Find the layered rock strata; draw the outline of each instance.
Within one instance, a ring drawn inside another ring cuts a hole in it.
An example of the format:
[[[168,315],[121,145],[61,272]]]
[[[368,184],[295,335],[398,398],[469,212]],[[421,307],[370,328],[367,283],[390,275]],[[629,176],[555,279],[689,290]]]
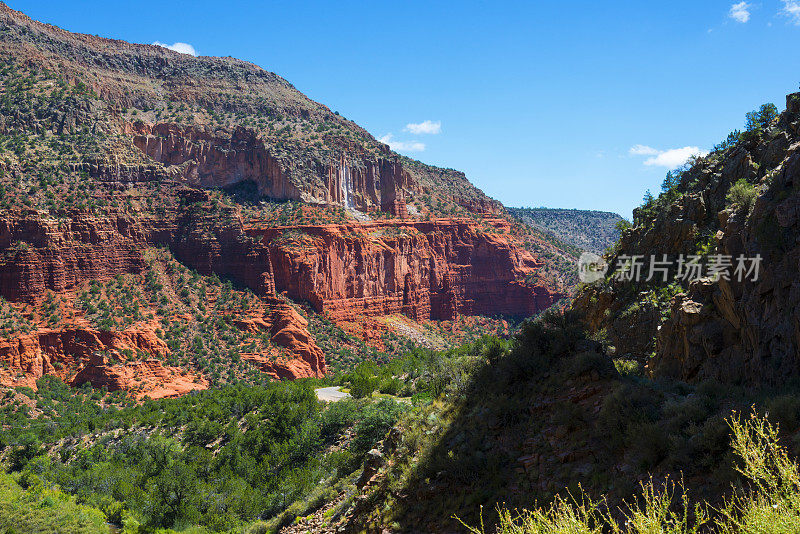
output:
[[[131,390],[141,397],[146,395],[155,398],[181,395],[195,389],[205,389],[209,384],[202,378],[175,367],[164,366],[160,361],[169,351],[165,343],[150,329],[103,332],[88,328],[68,328],[64,329],[47,329],[9,339],[0,339],[0,384],[7,385],[36,387],[36,380],[47,374],[56,376],[77,387],[89,381],[95,387],[105,387],[110,391]],[[125,361],[128,354],[147,357],[142,361]]]

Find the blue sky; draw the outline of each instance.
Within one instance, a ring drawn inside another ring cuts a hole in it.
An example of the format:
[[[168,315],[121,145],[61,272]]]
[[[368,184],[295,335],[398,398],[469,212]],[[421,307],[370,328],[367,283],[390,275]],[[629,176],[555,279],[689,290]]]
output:
[[[138,42],[189,43],[200,55],[233,56],[248,60],[285,77],[301,91],[367,128],[376,137],[390,140],[403,153],[432,164],[459,169],[488,194],[511,206],[541,206],[610,210],[628,217],[647,189],[657,190],[668,168],[692,150],[708,150],[735,128],[741,128],[745,113],[770,100],[783,110],[786,93],[797,91],[800,80],[800,0],[625,2],[584,1],[534,2],[246,2],[240,1],[138,2],[11,0],[9,5],[39,20],[75,31]]]

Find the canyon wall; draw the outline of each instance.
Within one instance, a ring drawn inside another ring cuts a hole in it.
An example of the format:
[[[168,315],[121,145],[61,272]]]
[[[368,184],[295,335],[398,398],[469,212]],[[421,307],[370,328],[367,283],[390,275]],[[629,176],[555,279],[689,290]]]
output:
[[[640,360],[652,376],[699,382],[710,379],[726,383],[751,385],[784,384],[800,377],[800,285],[798,281],[800,216],[800,93],[787,95],[786,109],[762,128],[747,131],[682,172],[671,194],[663,194],[657,201],[657,209],[634,209],[634,225],[624,232],[608,263],[615,266],[617,258],[666,254],[674,262],[680,256],[701,255],[706,266],[714,259],[732,264],[724,276],[705,275],[667,287],[657,282],[636,284],[610,279],[583,287],[574,305],[584,315],[589,331],[606,333],[618,357]],[[749,270],[757,262],[758,269],[746,276],[735,275],[740,256]]]
[[[245,356],[275,378],[324,375],[327,364],[304,319],[286,298],[305,303],[335,321],[352,322],[364,317],[403,313],[415,319],[452,319],[461,314],[529,316],[547,307],[561,296],[531,281],[540,264],[519,246],[502,206],[475,187],[458,171],[428,166],[395,153],[351,120],[305,96],[280,76],[235,58],[196,57],[157,47],[73,33],[34,21],[0,2],[0,77],[6,90],[0,132],[27,141],[5,152],[0,167],[0,295],[22,307],[40,303],[51,290],[71,298],[87,282],[145,270],[144,250],[167,246],[175,259],[205,275],[213,274],[260,294],[261,317],[237,317],[242,327],[270,345]],[[165,379],[152,358],[138,364],[110,364],[95,355],[115,348],[89,327],[77,334],[53,314],[53,325],[5,342],[9,376],[20,373],[34,380],[45,372],[55,372],[53,357],[71,370],[58,375],[70,381],[86,380],[112,388],[124,387],[137,372]],[[83,335],[95,340],[79,347],[56,340]],[[298,219],[306,224],[274,226]],[[227,195],[210,194],[213,189],[227,189]],[[260,205],[267,200],[293,203]]]
[[[255,184],[260,195],[270,199],[332,204],[365,212],[384,211],[396,216],[406,216],[405,190],[413,188],[411,177],[399,162],[388,158],[363,155],[357,151],[330,161],[322,156],[301,161],[285,162],[272,155],[273,149],[251,129],[240,127],[230,130],[219,128],[212,131],[197,127],[184,127],[170,123],[148,124],[139,121],[125,125],[124,132],[131,136],[133,143],[144,155],[166,167],[164,175],[179,176],[189,185],[208,188],[225,188],[247,181]],[[114,173],[107,173],[115,180]]]
[[[318,311],[336,318],[403,313],[418,319],[450,319],[457,315],[531,315],[551,305],[560,296],[523,280],[540,265],[532,255],[501,235],[510,228],[504,219],[485,219],[494,231],[488,232],[471,219],[443,219],[428,221],[399,220],[363,223],[269,228],[246,227],[233,215],[210,214],[190,203],[168,220],[131,219],[125,216],[81,217],[55,221],[32,213],[20,217],[0,219],[0,295],[9,300],[39,301],[47,290],[66,291],[92,279],[107,279],[119,273],[139,272],[143,266],[142,249],[151,246],[169,246],[180,260],[202,273],[229,277],[266,297],[282,291],[295,300],[307,300]],[[206,192],[187,190],[187,195],[207,199]]]
[[[459,315],[531,315],[551,305],[561,296],[544,287],[524,281],[541,264],[504,234],[511,230],[505,219],[485,219],[482,224],[470,219],[441,219],[421,222],[404,219],[359,223],[259,228],[242,224],[235,207],[214,204],[206,191],[187,188],[180,190],[173,205],[163,218],[131,218],[123,213],[101,216],[75,214],[65,219],[54,219],[32,212],[0,218],[0,296],[12,301],[41,302],[47,291],[72,292],[91,279],[108,279],[118,274],[139,272],[144,268],[143,249],[154,246],[168,246],[179,260],[203,274],[216,274],[252,289],[269,303],[270,314],[261,320],[260,331],[268,332],[274,344],[285,349],[288,359],[258,361],[260,368],[276,377],[322,376],[326,371],[325,358],[297,312],[275,296],[280,293],[310,306],[335,321],[352,321],[364,317],[403,313],[415,319],[452,319]],[[93,351],[82,348],[76,362],[87,367],[78,375],[112,388],[121,385],[128,370],[111,368],[99,361],[88,366],[83,355]],[[9,367],[38,378],[51,367],[39,354],[47,354],[47,350],[33,349],[33,364],[9,359]],[[65,354],[74,350],[63,344]],[[92,347],[110,345],[97,342]]]
[[[53,218],[40,215],[33,210],[14,217],[0,217],[0,295],[8,300],[33,302],[44,297],[46,290],[63,291],[92,279],[106,279],[122,272],[138,272],[143,266],[140,245],[148,239],[141,223],[124,216],[98,218],[86,213],[76,213],[67,218]]]
[[[306,226],[289,229],[246,229],[248,235],[259,236],[270,249],[271,266],[276,289],[287,293],[292,299],[309,301],[316,310],[338,320],[353,320],[359,317],[403,313],[415,319],[451,319],[459,315],[504,315],[527,316],[547,308],[560,297],[546,288],[527,284],[522,280],[540,265],[531,255],[498,234],[483,232],[474,221],[467,219],[442,219],[433,221],[383,222],[343,225]],[[508,230],[507,221],[500,219],[485,221],[496,225],[495,231]],[[279,237],[290,232],[297,236],[294,242],[283,242]]]

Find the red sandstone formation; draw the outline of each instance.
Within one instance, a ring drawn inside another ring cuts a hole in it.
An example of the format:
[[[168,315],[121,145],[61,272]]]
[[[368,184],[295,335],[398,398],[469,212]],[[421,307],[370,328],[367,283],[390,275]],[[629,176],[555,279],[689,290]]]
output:
[[[282,242],[279,237],[290,229],[246,229],[249,235],[260,236],[269,248],[275,288],[294,299],[309,301],[315,309],[337,320],[353,320],[361,317],[403,313],[417,320],[434,319],[451,319],[459,315],[531,315],[548,307],[560,297],[543,287],[533,286],[523,280],[540,265],[529,253],[496,233],[483,232],[477,223],[468,219],[441,219],[421,222],[376,222],[357,224],[296,227],[291,230],[309,236],[303,243]],[[508,223],[503,219],[485,220],[496,232],[508,231]]]
[[[89,381],[96,387],[106,386],[110,392],[121,389],[136,390],[139,397],[147,395],[153,398],[180,395],[194,389],[206,389],[207,382],[178,368],[162,366],[161,362],[153,357],[162,357],[168,353],[167,345],[149,329],[106,332],[83,328],[72,328],[56,330],[44,330],[10,339],[0,339],[0,384],[8,386],[28,386],[36,388],[36,380],[47,374],[55,375],[69,383],[77,386]],[[109,356],[124,361],[123,351],[148,354],[152,358],[145,361],[109,364]]]
[[[149,246],[168,244],[182,260],[206,274],[228,275],[266,296],[285,291],[293,299],[309,301],[315,309],[336,319],[351,320],[357,317],[404,313],[415,319],[449,319],[459,315],[531,315],[550,306],[560,296],[543,287],[530,285],[523,280],[540,265],[533,256],[504,235],[510,228],[504,219],[484,219],[488,232],[471,219],[440,219],[429,221],[386,221],[348,224],[267,228],[242,228],[241,223],[213,231],[204,231],[203,224],[215,225],[214,221],[185,221],[180,214],[175,222],[86,217],[58,223],[31,213],[18,219],[0,220],[0,248],[25,240],[26,246],[13,250],[11,260],[0,263],[0,295],[10,300],[37,300],[48,289],[58,291],[68,289],[93,278],[106,278],[121,272],[137,272],[142,266],[141,250]],[[305,236],[303,243],[284,238],[293,235]]]
[[[108,365],[105,360],[99,360],[87,366],[73,378],[71,385],[78,386],[89,381],[93,387],[105,387],[110,391],[125,390],[134,391],[137,398],[148,397],[154,399],[180,396],[194,390],[202,390],[207,389],[208,383],[204,378],[198,377],[179,368],[163,366],[159,360],[151,359],[142,361],[116,365]]]
[[[142,225],[125,218],[97,218],[90,215],[77,213],[67,219],[58,219],[42,216],[33,210],[17,217],[0,217],[0,250],[5,255],[0,262],[0,296],[13,301],[21,300],[31,302],[43,298],[46,290],[62,291],[78,285],[88,280],[108,278],[122,272],[138,272],[143,264],[140,245],[144,238]]]
[[[208,194],[200,190],[188,190],[180,194],[182,209],[167,212],[163,219],[131,219],[122,215],[101,217],[81,215],[59,222],[33,212],[0,220],[0,248],[6,248],[5,260],[0,263],[0,295],[11,300],[39,301],[47,290],[68,291],[89,280],[108,278],[121,272],[139,272],[144,264],[141,251],[150,246],[169,246],[178,258],[205,274],[215,273],[241,282],[269,300],[271,310],[259,328],[270,332],[272,342],[286,350],[287,360],[260,362],[264,370],[277,377],[322,376],[327,369],[324,356],[307,330],[305,320],[289,305],[273,297],[280,292],[297,301],[309,301],[315,310],[339,322],[363,321],[365,317],[402,313],[417,320],[452,319],[460,315],[531,315],[550,306],[560,296],[525,280],[540,264],[526,251],[518,247],[509,236],[509,224],[503,219],[485,219],[482,225],[470,219],[439,219],[428,221],[395,220],[345,224],[268,228],[244,227],[234,212],[221,217],[193,207],[195,202],[209,202]],[[55,338],[68,337],[67,341],[49,340],[44,332],[34,339],[17,339],[21,349],[7,348],[5,354],[20,353],[10,365],[34,379],[54,370],[48,354],[85,365],[93,351],[116,347],[112,340],[99,340],[100,333],[61,331]],[[110,388],[122,387],[130,373],[98,363],[81,374]],[[65,348],[48,350],[36,346]],[[74,342],[89,336],[91,341]]]
[[[308,321],[304,318],[290,305],[279,299],[268,299],[272,309],[261,318],[238,320],[233,323],[240,329],[253,333],[267,332],[271,334],[270,341],[276,345],[285,349],[289,358],[276,358],[258,354],[242,354],[243,357],[257,364],[261,370],[276,378],[286,378],[323,377],[327,370],[327,366],[324,355],[307,329]]]
[[[278,199],[301,199],[300,191],[282,172],[279,162],[269,154],[269,150],[251,129],[238,128],[229,134],[223,131],[208,132],[197,129],[164,123],[152,125],[138,122],[132,125],[126,125],[126,132],[132,135],[135,146],[152,159],[168,167],[175,167],[178,173],[191,185],[203,187],[227,187],[242,181],[250,180],[256,184],[261,194]]]
[[[55,204],[20,197],[39,193],[16,191],[14,207],[0,214],[0,296],[16,302],[39,303],[48,290],[68,294],[88,282],[144,269],[143,249],[167,246],[176,259],[205,275],[215,274],[255,291],[269,306],[263,318],[241,320],[241,328],[267,333],[281,355],[246,355],[275,377],[322,376],[326,371],[325,357],[308,331],[305,319],[277,295],[283,293],[344,324],[371,324],[363,319],[402,313],[416,320],[452,319],[460,315],[531,315],[551,305],[561,295],[529,281],[541,264],[515,241],[501,205],[470,184],[462,172],[431,167],[396,155],[362,128],[306,96],[275,74],[234,58],[193,57],[157,47],[74,34],[32,20],[0,3],[0,51],[24,68],[54,72],[80,95],[61,100],[51,95],[43,107],[0,116],[0,131],[30,133],[30,139],[56,139],[76,131],[92,139],[91,147],[42,148],[86,197],[86,201]],[[116,354],[127,347],[163,358],[167,347],[152,333],[102,333],[86,328],[64,328],[0,341],[0,358],[9,366],[0,372],[0,383],[32,383],[46,372],[76,383],[88,380],[111,389],[140,387],[139,394],[169,395],[206,386],[150,359],[134,364],[110,364],[96,353]],[[253,182],[260,197],[345,208],[348,213],[384,211],[396,218],[378,222],[277,227],[244,226],[241,203],[219,202],[203,188],[225,188]],[[10,154],[2,163],[6,185],[50,172]],[[407,202],[413,200],[415,217],[467,211],[487,218],[409,220]]]
[[[239,127],[230,132],[219,129],[212,132],[192,127],[183,127],[170,123],[148,124],[137,122],[125,126],[125,132],[133,136],[133,144],[150,158],[166,166],[166,175],[179,175],[190,185],[204,187],[226,187],[247,181],[255,183],[260,194],[273,199],[289,199],[317,203],[329,203],[366,212],[380,210],[399,216],[407,216],[404,190],[412,188],[411,178],[399,162],[383,158],[371,158],[353,154],[350,159],[343,156],[335,163],[323,164],[317,161],[306,161],[304,167],[314,168],[324,166],[315,176],[327,178],[325,183],[306,183],[301,187],[281,162],[270,154],[270,148],[253,130]]]

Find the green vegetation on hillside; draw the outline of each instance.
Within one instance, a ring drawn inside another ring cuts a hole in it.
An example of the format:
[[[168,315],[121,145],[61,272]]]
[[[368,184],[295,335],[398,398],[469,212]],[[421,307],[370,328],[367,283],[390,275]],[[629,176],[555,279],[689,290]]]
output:
[[[654,225],[659,215],[663,217],[669,212],[669,207],[684,197],[697,192],[705,186],[698,178],[703,169],[719,162],[732,155],[735,149],[741,146],[752,147],[767,135],[767,131],[775,121],[778,115],[776,105],[767,102],[757,110],[747,113],[745,117],[746,126],[744,131],[735,130],[722,142],[715,146],[711,153],[704,157],[692,157],[686,164],[675,170],[668,172],[662,186],[662,192],[656,197],[648,191],[641,206],[634,211],[634,225],[648,227]],[[743,179],[732,185],[726,197],[728,204],[743,206],[749,210],[756,195],[755,186]],[[717,230],[719,222],[712,218],[711,222],[713,226],[708,232]]]
[[[198,524],[218,533],[264,518],[282,523],[335,494],[353,481],[348,476],[358,468],[366,451],[387,432],[407,405],[388,399],[372,401],[345,400],[325,409],[317,400],[309,381],[274,383],[262,386],[228,386],[175,399],[101,407],[115,398],[87,388],[74,391],[50,376],[38,381],[39,392],[29,392],[40,416],[30,420],[27,404],[7,403],[2,411],[4,458],[24,487],[60,488],[80,501],[101,510],[110,522],[126,525],[126,532],[145,532],[147,528],[180,528]],[[340,442],[346,429],[349,438]]]
[[[259,386],[231,385],[170,399],[134,404],[121,393],[110,394],[87,387],[73,390],[50,376],[38,381],[39,390],[7,390],[0,418],[4,462],[22,487],[55,491],[55,486],[131,532],[200,525],[213,533],[245,528],[268,529],[299,521],[325,507],[325,520],[331,525],[389,525],[402,531],[435,531],[456,526],[455,514],[470,525],[479,525],[481,505],[488,525],[517,517],[489,512],[503,505],[509,510],[529,508],[537,503],[555,503],[553,508],[524,514],[513,521],[556,521],[571,514],[589,518],[579,506],[602,502],[614,511],[633,495],[643,474],[653,475],[653,485],[644,487],[654,504],[664,505],[663,488],[664,481],[682,479],[686,491],[714,508],[732,502],[731,514],[740,517],[744,506],[762,506],[761,497],[743,493],[748,480],[735,472],[728,420],[732,410],[747,412],[752,404],[780,425],[780,434],[762,425],[769,439],[781,439],[786,454],[796,455],[800,423],[800,396],[790,388],[778,391],[737,388],[709,381],[698,384],[646,380],[636,366],[607,356],[605,340],[587,338],[574,314],[549,313],[526,323],[513,341],[490,337],[443,352],[417,349],[382,366],[364,362],[350,372],[319,380],[273,383]],[[357,484],[366,452],[377,447],[388,459],[366,489]],[[319,384],[341,384],[357,398],[326,405],[318,403],[312,388]],[[569,494],[586,496],[578,505],[569,500]],[[722,495],[737,495],[735,501],[721,501]],[[734,434],[734,448],[744,434]]]
[[[443,385],[452,378],[450,361],[478,349],[479,345],[466,345],[460,349],[442,352],[417,349],[385,365],[363,364],[354,371],[318,381],[273,382],[258,386],[229,385],[172,399],[135,403],[122,392],[110,393],[87,386],[73,390],[52,376],[38,380],[38,392],[24,387],[6,391],[0,412],[0,455],[23,488],[37,488],[41,491],[64,491],[88,507],[99,510],[110,522],[125,526],[125,532],[147,532],[155,528],[183,528],[197,524],[212,532],[226,532],[237,527],[274,528],[315,510],[340,495],[345,496],[338,514],[344,513],[357,493],[354,484],[366,452],[377,446],[401,415],[417,410],[442,392]],[[313,386],[332,383],[346,385],[358,398],[325,405],[317,401]],[[466,379],[465,370],[457,367],[452,369]]]
[[[732,264],[727,276],[734,277],[739,255],[764,258],[763,271],[770,262],[780,265],[794,238],[794,230],[780,226],[776,217],[777,205],[793,194],[791,181],[777,179],[788,167],[783,163],[795,135],[791,126],[796,113],[788,110],[779,115],[774,104],[765,104],[745,115],[745,129],[733,131],[706,156],[690,158],[686,164],[667,173],[658,196],[647,192],[641,205],[633,211],[633,224],[621,229],[620,239],[606,256],[609,268],[604,279],[581,288],[575,304],[585,311],[596,333],[606,337],[622,356],[665,374],[677,373],[682,365],[675,362],[675,356],[663,352],[680,351],[677,344],[666,350],[666,339],[657,347],[658,336],[677,338],[672,328],[682,329],[673,313],[682,309],[681,302],[693,301],[714,318],[701,327],[726,329],[732,318],[718,319],[718,307],[709,296],[716,291],[710,286],[705,297],[693,280],[702,279],[702,283],[714,285],[709,269],[711,262],[730,257]],[[744,365],[741,356],[736,362],[710,364],[706,368],[718,368],[718,373],[702,373],[706,376],[737,376],[741,382],[753,379],[752,362]],[[743,348],[735,338],[751,336],[725,331],[725,343],[708,350],[715,353],[708,361],[726,351],[730,353],[754,352],[754,346]],[[666,279],[658,273],[649,278],[650,259],[661,261],[665,255],[668,268]],[[642,267],[638,277],[618,276],[625,265],[631,266],[635,256]],[[687,351],[698,350],[696,335],[687,333]],[[687,263],[694,258],[700,268],[691,273]],[[729,306],[746,316],[738,302]],[[736,301],[744,289],[738,287],[734,292]],[[764,368],[777,364],[774,358],[771,365],[765,358]],[[788,103],[798,98],[789,94]],[[784,371],[775,370],[775,375],[784,375]],[[706,355],[705,348],[697,353]]]
[[[796,180],[775,180],[797,141],[797,120],[767,104],[747,114],[743,131],[734,131],[709,154],[667,174],[657,197],[648,192],[629,224],[616,214],[573,210],[511,209],[515,221],[456,170],[435,168],[394,154],[355,124],[304,97],[279,77],[232,59],[162,56],[163,50],[86,37],[64,39],[60,32],[17,22],[4,27],[5,42],[19,44],[20,58],[0,58],[0,211],[14,215],[13,229],[35,220],[42,231],[21,233],[3,243],[0,266],[23,281],[34,261],[53,260],[41,277],[51,288],[72,286],[58,277],[59,255],[50,255],[56,241],[89,248],[105,238],[81,222],[94,217],[125,234],[163,236],[134,242],[175,246],[146,249],[127,273],[86,282],[75,294],[47,292],[36,304],[0,302],[0,336],[82,325],[104,333],[140,327],[157,348],[103,355],[110,366],[157,356],[169,365],[204,374],[212,388],[175,399],[139,400],[86,383],[75,389],[48,375],[31,387],[2,388],[0,397],[0,532],[108,532],[108,522],[126,534],[269,532],[288,526],[303,531],[310,516],[331,531],[443,532],[471,524],[474,532],[528,533],[795,532],[800,521],[800,395],[795,354],[785,349],[798,334],[792,319],[757,324],[760,315],[788,315],[796,301],[776,302],[771,295],[797,293],[793,277],[770,277],[751,308],[740,311],[742,287],[657,279],[624,284],[609,275],[582,295],[593,317],[551,311],[523,323],[513,339],[489,336],[443,351],[422,349],[395,334],[375,332],[380,349],[309,310],[307,303],[289,304],[305,317],[334,374],[325,378],[270,383],[258,366],[285,355],[267,325],[268,304],[215,265],[215,255],[234,260],[248,256],[246,246],[271,227],[352,221],[345,209],[296,201],[264,202],[259,184],[245,182],[214,191],[193,190],[181,182],[199,172],[189,154],[171,154],[161,166],[134,144],[132,130],[155,142],[154,123],[189,132],[172,140],[186,147],[198,140],[213,158],[215,150],[290,178],[285,188],[298,198],[329,198],[337,165],[358,160],[358,181],[384,177],[400,163],[412,178],[406,192],[412,218],[466,217],[479,232],[522,243],[546,263],[523,281],[566,291],[576,285],[575,261],[582,250],[623,254],[696,254],[706,259],[721,251],[724,231],[747,251],[786,260],[785,272],[796,272]],[[690,383],[656,373],[657,338],[689,291],[707,290],[679,311],[687,313],[672,339],[703,346],[689,366],[713,365],[742,338],[750,338],[787,380],[778,388],[699,378],[692,366]],[[275,229],[273,245],[299,253],[315,239],[306,228]],[[329,405],[318,401],[313,388],[333,385],[346,389],[352,397]],[[36,353],[37,362],[74,377],[57,358]],[[256,153],[239,152],[237,134],[258,138]],[[724,320],[692,332],[687,329],[717,311],[724,310]],[[279,260],[271,253],[250,260],[266,269]],[[755,327],[777,331],[778,337],[763,343]],[[409,235],[410,229],[382,228],[382,237]],[[178,243],[164,236],[177,226],[182,229]],[[37,68],[40,59],[69,75]],[[767,202],[782,203],[781,210],[761,211]],[[226,176],[234,181],[247,174],[235,168]],[[460,339],[476,338],[477,330],[462,333]]]
[[[26,482],[27,490],[21,487],[16,477],[6,474],[0,473],[0,530],[6,534],[107,534],[109,530],[105,515],[99,510],[89,506],[76,504],[76,499],[55,487],[48,488],[39,483],[30,485]]]
[[[577,533],[684,534],[710,531],[724,533],[785,533],[796,532],[800,517],[800,469],[780,444],[778,427],[755,415],[742,421],[738,415],[729,420],[732,437],[732,448],[737,457],[737,471],[744,476],[748,484],[748,489],[740,491],[719,507],[710,506],[707,502],[693,502],[682,484],[668,481],[658,486],[652,479],[641,483],[641,494],[631,497],[620,510],[609,510],[603,500],[594,500],[579,489],[579,493],[555,499],[549,507],[531,510],[510,510],[504,507],[498,507],[500,519],[496,534],[570,534]],[[473,534],[485,534],[485,527],[468,527]]]
[[[616,242],[619,237],[618,225],[625,220],[616,213],[571,209],[533,208],[506,208],[510,213],[524,223],[549,234],[581,250],[602,254],[605,250]]]
[[[708,381],[697,384],[646,379],[632,362],[615,360],[604,353],[605,341],[586,338],[576,316],[549,313],[525,325],[511,344],[490,338],[449,360],[446,370],[438,375],[439,394],[417,411],[406,413],[398,423],[400,439],[382,485],[367,495],[368,509],[375,511],[358,518],[358,525],[392,525],[402,531],[438,531],[457,527],[453,514],[472,525],[479,525],[481,506],[488,525],[500,520],[493,511],[500,504],[513,511],[581,495],[617,510],[637,492],[641,478],[651,474],[657,489],[667,480],[682,480],[692,497],[720,507],[733,488],[746,488],[747,480],[736,472],[727,420],[733,410],[744,414],[754,405],[759,414],[769,413],[770,420],[779,424],[788,455],[797,455],[800,406],[796,390],[745,389]]]

